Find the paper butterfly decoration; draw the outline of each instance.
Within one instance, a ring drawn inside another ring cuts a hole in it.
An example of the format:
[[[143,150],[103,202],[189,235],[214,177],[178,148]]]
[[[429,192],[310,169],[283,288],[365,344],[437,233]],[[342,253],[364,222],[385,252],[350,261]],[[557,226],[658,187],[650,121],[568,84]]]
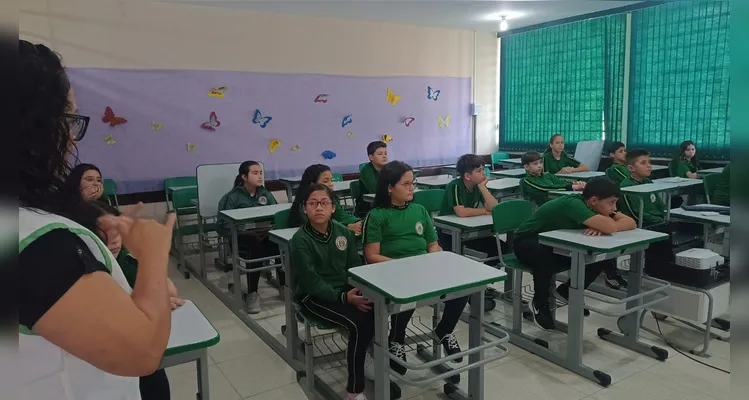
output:
[[[329,94],[321,94],[315,97],[317,98],[314,99],[314,103],[323,103],[323,104],[327,103]]]
[[[384,135],[382,135],[381,140],[386,143],[387,143],[393,140],[394,139],[390,136],[386,134]]]
[[[113,139],[112,134],[110,134],[106,136],[105,139],[107,145],[113,145],[118,143]]]
[[[157,122],[152,120],[151,126],[153,131],[160,131],[163,126],[163,124],[161,123],[157,123]]]
[[[404,123],[406,127],[410,127],[413,122],[414,122],[415,118],[411,115],[409,115],[409,116],[405,118]]]
[[[348,116],[343,117],[342,121],[341,126],[344,127],[353,122],[352,119],[352,114],[346,115]]]
[[[216,112],[212,111],[209,116],[209,120],[201,124],[201,128],[206,130],[215,131],[217,127],[219,127],[221,124],[217,117]]]
[[[347,134],[347,136],[350,138],[348,139],[353,139],[355,136],[354,132],[351,130],[349,130]]]
[[[102,122],[107,123],[113,127],[117,125],[124,124],[128,120],[123,117],[116,116],[111,108],[108,105],[105,110],[104,116],[102,118]]]
[[[196,148],[196,144],[188,142],[186,147],[188,152],[193,152]]]
[[[432,100],[437,101],[441,91],[439,90],[433,90],[431,86],[428,86],[427,89],[427,98]]]
[[[440,128],[445,128],[449,127],[450,123],[450,115],[447,116],[443,118],[441,117],[437,117],[437,118],[439,125]]]
[[[229,89],[228,88],[227,86],[219,86],[221,87],[216,87],[211,89],[209,92],[208,96],[211,97],[223,98],[224,96],[224,92]]]
[[[259,109],[256,109],[254,113],[253,120],[251,121],[255,124],[259,124],[261,128],[266,128],[269,123],[272,119],[272,117],[268,116],[263,116],[260,111]]]
[[[387,94],[386,101],[394,106],[401,100],[401,96],[398,95],[394,95],[392,90],[389,87],[387,90]]]
[[[298,152],[300,150],[300,146],[298,145],[294,145],[296,146],[293,146],[291,150],[295,152]]]
[[[336,153],[330,150],[326,150],[321,154],[324,159],[328,160],[332,159],[336,157]]]
[[[272,153],[276,151],[280,146],[280,141],[276,139],[272,139],[269,144],[269,152]]]

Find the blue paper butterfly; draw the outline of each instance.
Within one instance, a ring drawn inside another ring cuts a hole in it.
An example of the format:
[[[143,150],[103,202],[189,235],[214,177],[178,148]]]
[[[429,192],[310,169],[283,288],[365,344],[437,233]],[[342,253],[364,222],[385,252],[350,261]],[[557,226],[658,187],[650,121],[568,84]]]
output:
[[[254,116],[252,122],[255,124],[259,124],[261,128],[265,128],[272,119],[272,117],[268,116],[262,116],[262,115],[259,109],[255,109]]]
[[[432,100],[437,101],[441,91],[439,90],[433,90],[430,85],[427,88],[427,98]]]
[[[347,125],[352,123],[352,114],[346,115],[348,116],[343,117],[341,126],[344,127]]]
[[[332,159],[336,157],[336,153],[330,150],[325,150],[327,151],[322,152],[321,156],[322,155],[324,159],[328,160]]]

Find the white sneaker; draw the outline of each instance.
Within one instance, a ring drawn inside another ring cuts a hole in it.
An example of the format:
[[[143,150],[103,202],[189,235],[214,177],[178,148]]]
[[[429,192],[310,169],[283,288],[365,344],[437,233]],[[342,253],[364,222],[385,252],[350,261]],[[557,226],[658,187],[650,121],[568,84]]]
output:
[[[353,394],[351,393],[347,393],[347,397],[346,400],[367,400],[367,398],[364,393]]]
[[[373,381],[375,380],[375,369],[374,360],[368,352],[367,352],[365,356],[364,367],[364,373],[366,378]]]
[[[247,294],[247,308],[249,314],[257,314],[261,312],[260,298],[258,291]]]

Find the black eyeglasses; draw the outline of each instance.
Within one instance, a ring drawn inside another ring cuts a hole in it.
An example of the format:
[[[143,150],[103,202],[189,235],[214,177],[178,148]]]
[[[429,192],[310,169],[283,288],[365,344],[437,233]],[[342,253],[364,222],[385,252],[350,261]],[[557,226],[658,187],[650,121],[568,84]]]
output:
[[[83,139],[87,130],[88,124],[89,126],[90,117],[76,114],[70,114],[66,113],[64,115],[67,121],[69,127],[70,135],[74,141],[79,141]]]

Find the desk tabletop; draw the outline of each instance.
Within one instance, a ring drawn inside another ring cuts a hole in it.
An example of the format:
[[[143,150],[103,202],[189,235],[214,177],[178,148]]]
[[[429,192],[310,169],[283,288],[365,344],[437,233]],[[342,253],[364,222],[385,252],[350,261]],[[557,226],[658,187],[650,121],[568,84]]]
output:
[[[700,170],[697,171],[698,176],[699,175],[711,174],[716,173],[722,173],[724,169],[724,167],[714,167],[716,168],[712,168]]]
[[[422,186],[430,187],[434,187],[445,186],[454,179],[452,176],[446,175],[439,175],[437,176],[430,176],[418,178],[416,184]]]
[[[171,331],[167,347],[164,356],[169,356],[212,346],[218,343],[220,339],[220,335],[194,304],[193,302],[186,300],[184,305],[178,308],[172,312]]]
[[[703,180],[699,179],[695,179],[676,177],[669,177],[665,178],[655,179],[654,178],[653,183],[660,184],[673,184],[679,187],[699,186],[703,184]]]
[[[272,219],[276,212],[287,210],[291,207],[291,203],[285,203],[270,205],[227,210],[220,211],[219,212],[234,222],[245,221],[250,221],[264,219]]]
[[[586,171],[584,172],[575,172],[567,174],[557,174],[558,177],[565,179],[590,179],[595,177],[604,176],[606,173],[599,171]]]
[[[284,182],[296,184],[300,183],[302,179],[302,176],[295,176],[291,177],[285,177],[279,178],[280,183],[281,182]]]
[[[475,229],[492,228],[493,224],[493,220],[491,215],[484,215],[469,217],[460,217],[456,215],[451,215],[447,216],[438,216],[434,217],[434,223],[443,223],[452,226],[462,228]]]
[[[565,229],[546,232],[539,234],[539,240],[553,247],[555,243],[578,249],[596,252],[608,253],[639,245],[648,244],[668,239],[668,235],[664,233],[641,229],[619,232],[610,235],[592,236],[583,235],[584,229]]]
[[[666,170],[668,169],[668,166],[662,165],[651,165],[651,172]]]
[[[725,226],[730,226],[730,215],[723,215],[716,212],[702,211],[688,211],[681,208],[671,209],[670,213],[672,217],[676,216],[704,223],[706,222],[713,223]],[[726,209],[730,209],[730,207],[720,207]],[[717,209],[720,206],[716,206]]]
[[[498,160],[497,163],[500,164],[505,164],[520,165],[523,163],[522,162],[521,158],[509,158],[511,159]]]
[[[284,229],[273,229],[268,232],[270,240],[275,243],[280,244],[285,244],[289,242],[294,235],[300,228],[286,228]]]
[[[187,189],[197,188],[197,185],[187,185],[183,186],[173,186],[167,187],[167,191],[171,193],[172,192],[180,190]]]
[[[520,178],[526,176],[526,170],[523,168],[517,168],[515,169],[502,170],[494,171],[490,172],[490,175],[494,176],[503,177]]]
[[[679,188],[678,184],[670,183],[650,183],[646,184],[625,187],[621,188],[621,192],[626,194],[635,195],[642,195],[663,192],[674,190]]]
[[[353,280],[381,294],[395,303],[402,304],[423,300],[466,289],[483,286],[506,279],[506,273],[501,270],[488,266],[452,252],[441,251],[435,253],[431,253],[353,268],[348,271]]]
[[[336,193],[344,192],[350,190],[350,184],[357,180],[347,180],[345,181],[333,182],[333,187],[334,185],[333,191]]]
[[[519,188],[520,182],[520,178],[501,178],[503,179],[498,179],[487,182],[486,186],[488,190],[493,191],[497,191],[510,190]]]
[[[368,202],[373,203],[374,202],[375,194],[373,193],[367,193],[369,194],[365,194],[362,196],[363,200]],[[414,193],[420,191],[424,189],[416,188],[414,189]]]
[[[549,192],[550,195],[558,196],[576,194],[580,194],[583,192],[581,191],[572,191],[558,190],[554,190]]]

